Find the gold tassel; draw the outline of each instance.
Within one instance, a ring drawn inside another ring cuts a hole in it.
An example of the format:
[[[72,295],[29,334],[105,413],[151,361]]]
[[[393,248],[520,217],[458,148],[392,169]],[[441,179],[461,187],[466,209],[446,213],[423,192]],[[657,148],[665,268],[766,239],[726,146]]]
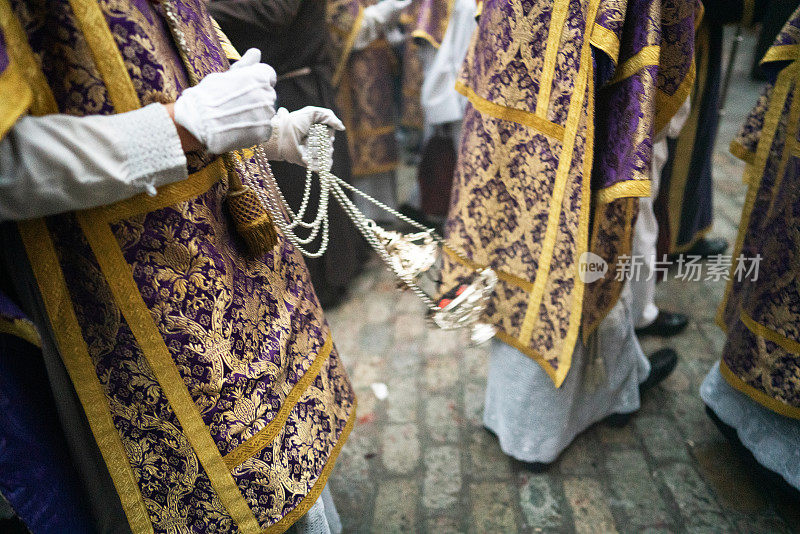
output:
[[[242,183],[235,169],[231,155],[227,154],[223,157],[228,170],[229,190],[227,196],[227,205],[235,224],[238,234],[243,238],[247,245],[250,253],[253,257],[260,257],[273,249],[279,242],[272,217],[254,191]]]

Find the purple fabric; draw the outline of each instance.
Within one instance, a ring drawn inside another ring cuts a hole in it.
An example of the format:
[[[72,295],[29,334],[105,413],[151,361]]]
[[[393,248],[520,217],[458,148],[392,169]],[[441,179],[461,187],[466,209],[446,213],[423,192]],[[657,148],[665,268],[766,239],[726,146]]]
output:
[[[9,58],[5,40],[5,38],[2,31],[0,31],[0,75],[8,68],[10,60]]]

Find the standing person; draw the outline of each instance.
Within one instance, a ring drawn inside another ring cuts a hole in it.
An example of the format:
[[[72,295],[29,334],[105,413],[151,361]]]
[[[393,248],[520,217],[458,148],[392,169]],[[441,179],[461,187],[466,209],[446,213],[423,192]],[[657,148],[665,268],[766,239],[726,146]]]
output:
[[[0,86],[7,97],[0,101],[0,212],[3,261],[22,309],[39,330],[47,376],[91,516],[93,532],[283,532],[299,520],[306,531],[326,531],[335,520],[325,483],[355,418],[355,399],[299,252],[271,225],[254,189],[260,181],[250,168],[265,163],[235,150],[265,142],[266,157],[302,163],[309,124],[319,122],[341,130],[342,125],[330,110],[312,108],[281,116],[274,113],[274,71],[251,49],[231,68],[202,1],[103,4],[88,0],[58,2],[34,9],[21,2],[1,0],[0,9]]]
[[[335,93],[331,81],[333,68],[326,18],[326,1],[290,0],[213,0],[209,5],[209,11],[238,50],[256,48],[262,51],[262,60],[276,70],[278,80],[276,84],[277,104],[290,112],[309,105],[335,109]],[[333,307],[341,301],[351,280],[359,271],[366,251],[365,243],[341,207],[335,203],[329,207],[330,243],[327,252],[320,258],[305,258],[317,296],[324,308]],[[277,181],[292,208],[297,212],[302,202],[306,171],[305,167],[287,162],[276,162],[272,168]],[[341,132],[334,141],[334,163],[332,171],[339,178],[351,183],[351,166],[346,132]],[[318,184],[315,180],[311,198],[317,198]],[[314,206],[310,206],[310,213],[315,213]]]
[[[634,334],[623,262],[616,261],[630,252],[630,238],[640,197],[648,195],[652,136],[666,125],[688,96],[692,74],[692,58],[685,48],[691,44],[700,7],[695,1],[670,2],[663,10],[661,0],[633,2],[597,1],[582,5],[541,2],[524,5],[515,0],[485,3],[457,87],[468,99],[447,227],[447,239],[469,257],[467,266],[447,261],[444,289],[458,285],[471,267],[489,265],[500,277],[485,319],[500,329],[492,345],[483,424],[498,436],[503,451],[520,460],[537,464],[551,463],[576,435],[595,422],[612,415],[619,424],[640,407],[640,391],[651,387],[671,373],[677,358],[673,350],[658,351],[648,362]],[[580,264],[607,269],[584,270],[579,277]]]
[[[769,478],[800,491],[800,328],[800,295],[797,290],[800,278],[800,171],[798,152],[800,142],[800,8],[791,17],[761,62],[762,67],[772,78],[732,144],[732,152],[746,161],[744,180],[749,186],[743,209],[726,293],[716,321],[728,333],[721,360],[713,366],[699,390],[712,419],[745,456]]]
[[[396,118],[392,80],[392,70],[395,59],[390,45],[384,37],[385,32],[398,23],[402,13],[410,4],[412,0],[382,0],[376,3],[366,0],[330,0],[328,7],[328,22],[333,43],[335,69],[332,80],[337,90],[337,103],[348,131],[348,139],[352,163],[353,185],[391,208],[397,208],[397,196],[395,171],[399,162],[396,134]],[[369,218],[381,222],[394,222],[388,214],[356,194],[354,201],[360,210]]]

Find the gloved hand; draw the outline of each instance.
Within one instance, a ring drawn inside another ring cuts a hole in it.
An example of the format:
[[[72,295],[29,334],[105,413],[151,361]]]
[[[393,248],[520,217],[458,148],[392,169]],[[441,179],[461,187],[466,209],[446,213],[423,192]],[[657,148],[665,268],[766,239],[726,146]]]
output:
[[[307,167],[310,163],[307,153],[308,134],[312,124],[321,123],[330,127],[330,149],[333,150],[334,129],[342,132],[345,128],[343,124],[330,109],[309,106],[290,113],[284,108],[280,108],[272,119],[272,135],[264,147],[267,158],[271,160],[284,161]],[[312,172],[320,169],[311,168]]]
[[[398,21],[403,10],[410,6],[412,0],[383,0],[364,9],[361,28],[360,28],[353,45],[353,50],[361,50],[365,48],[392,24]]]
[[[270,66],[260,63],[262,53],[257,49],[249,49],[228,71],[209,74],[195,86],[185,89],[174,105],[174,121],[185,128],[212,153],[221,154],[236,149],[251,147],[267,140],[271,133],[271,120],[274,115],[276,73]]]

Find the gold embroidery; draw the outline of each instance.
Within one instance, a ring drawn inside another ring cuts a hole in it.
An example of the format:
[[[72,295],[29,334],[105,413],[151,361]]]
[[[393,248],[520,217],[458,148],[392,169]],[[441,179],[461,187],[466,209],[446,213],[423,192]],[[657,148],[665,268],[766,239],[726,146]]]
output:
[[[467,98],[477,110],[484,114],[500,119],[518,123],[533,128],[539,132],[556,140],[563,141],[565,130],[563,126],[553,123],[536,114],[529,112],[496,104],[482,97],[469,87],[459,80],[456,83],[456,90]]]
[[[354,425],[356,418],[357,406],[357,402],[354,401],[350,415],[339,439],[330,454],[329,458],[318,479],[311,490],[296,507],[277,523],[263,530],[262,534],[276,534],[284,532],[310,509],[319,497],[324,489],[330,474],[335,464],[336,460]]]
[[[748,384],[732,372],[724,361],[720,359],[719,366],[720,373],[729,385],[748,396],[756,402],[781,415],[795,419],[800,419],[800,408],[786,404],[770,396]]]
[[[149,515],[120,437],[112,420],[106,396],[98,379],[77,319],[49,232],[43,219],[19,223],[18,227],[44,302],[62,358],[81,402],[91,429],[110,474],[120,499],[132,532],[136,534],[150,534],[154,533]]]
[[[589,50],[590,40],[586,38],[582,44],[580,67],[569,107],[565,128],[565,138],[556,173],[551,206],[548,215],[547,226],[533,289],[520,332],[519,340],[524,344],[529,343],[534,328],[538,320],[540,307],[550,270],[558,229],[558,223],[563,207],[563,197],[572,162],[572,155],[583,108],[584,99],[587,93],[588,78],[591,74],[591,66]],[[600,0],[592,0],[587,12],[587,21],[594,21]],[[570,357],[574,347],[563,345],[559,358]],[[561,2],[565,10],[568,5]]]
[[[226,56],[229,61],[238,61],[242,57],[230,41],[226,34],[222,30],[217,21],[212,16],[210,19],[214,30],[219,40],[221,46]]]
[[[283,426],[292,410],[310,384],[314,381],[319,374],[322,366],[327,360],[333,346],[330,334],[328,334],[327,340],[315,358],[312,364],[286,397],[278,413],[268,425],[228,454],[223,457],[226,465],[232,469],[259,452],[274,439],[277,433]]]
[[[100,72],[107,90],[117,112],[131,111],[140,107],[140,102],[121,55],[108,26],[104,15],[96,0],[70,0],[79,28],[89,47],[96,66]]]
[[[745,182],[749,184],[739,224],[738,233],[732,257],[737,258],[741,253],[744,239],[748,229],[753,208],[776,133],[791,86],[800,69],[800,63],[796,62],[781,71],[777,78],[767,109],[761,136],[756,150],[754,164],[746,167],[744,176]],[[734,278],[731,271],[726,287],[725,294],[717,312],[716,321],[718,325],[723,331],[727,331],[727,325],[725,321],[726,310]]]
[[[353,25],[344,42],[344,47],[338,60],[332,79],[333,86],[338,86],[345,69],[347,62],[349,58],[357,36],[363,21],[363,7],[359,5],[359,12]]]
[[[4,318],[0,318],[0,333],[4,333],[16,336],[36,346],[41,348],[41,339],[39,334],[35,327],[31,322],[21,319],[17,319],[9,320]]]
[[[20,74],[32,92],[31,112],[36,115],[42,115],[48,113],[54,113],[58,111],[57,105],[37,59],[27,40],[27,36],[12,9],[9,0],[0,0],[0,26],[7,42],[9,58],[12,63],[16,64]],[[10,94],[3,90],[2,95]]]
[[[535,114],[546,119],[549,105],[558,54],[561,48],[561,38],[571,4],[567,1],[558,1],[553,3],[544,57],[539,86]],[[586,21],[594,20],[593,13]]]
[[[607,54],[616,65],[617,63],[619,55],[620,43],[618,37],[614,32],[599,24],[595,24],[591,37],[591,44]]]
[[[644,47],[632,57],[627,60],[615,69],[615,75],[609,84],[617,83],[630,77],[639,72],[640,70],[649,66],[658,66],[661,48],[657,45],[650,45]]]
[[[33,100],[31,89],[27,84],[13,61],[10,61],[5,70],[0,75],[0,94],[6,95],[0,103],[0,138],[3,138],[20,117],[25,113],[30,106]],[[10,95],[14,95],[13,99]]]
[[[800,58],[800,44],[794,44],[790,45],[786,45],[774,46],[770,48],[761,60],[759,64],[764,64],[769,62],[782,61],[793,61]]]
[[[616,199],[628,197],[649,197],[651,194],[651,180],[630,180],[617,183],[597,191],[595,201],[601,204],[606,204]]]
[[[729,150],[731,154],[745,162],[752,165],[755,159],[755,153],[748,150],[740,143],[736,140],[732,140],[729,146]]]

